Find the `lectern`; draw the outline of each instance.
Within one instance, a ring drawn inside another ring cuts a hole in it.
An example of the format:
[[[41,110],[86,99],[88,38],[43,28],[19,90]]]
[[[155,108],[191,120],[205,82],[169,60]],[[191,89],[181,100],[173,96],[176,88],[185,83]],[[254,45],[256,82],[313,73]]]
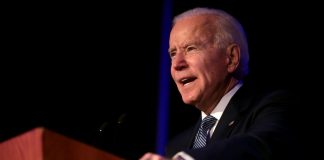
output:
[[[58,133],[49,130],[43,127],[38,127],[27,132],[12,138],[0,143],[0,160],[120,160],[124,159],[117,156],[94,147],[78,141],[67,137]]]

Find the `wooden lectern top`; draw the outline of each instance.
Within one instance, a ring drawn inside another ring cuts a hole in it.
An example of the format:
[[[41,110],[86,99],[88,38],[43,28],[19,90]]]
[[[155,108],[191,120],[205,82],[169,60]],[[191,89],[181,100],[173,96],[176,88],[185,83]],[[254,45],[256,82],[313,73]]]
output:
[[[105,152],[92,146],[88,145],[67,137],[49,130],[42,127],[38,127],[21,135],[19,135],[1,143],[0,144],[0,160],[119,160],[123,159],[119,157],[110,153]]]

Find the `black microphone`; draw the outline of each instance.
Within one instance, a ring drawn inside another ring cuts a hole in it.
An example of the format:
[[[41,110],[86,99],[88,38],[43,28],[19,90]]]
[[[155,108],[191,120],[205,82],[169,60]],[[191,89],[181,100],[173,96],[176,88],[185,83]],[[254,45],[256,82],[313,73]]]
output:
[[[112,124],[117,126],[114,127],[118,130],[115,131],[119,131],[120,128],[123,123],[124,123],[126,115],[128,114],[124,113],[122,114],[121,114],[115,123],[116,124]],[[105,130],[107,129],[107,125],[108,126],[111,124],[107,121],[105,121],[100,127],[98,131],[99,135],[103,135]]]
[[[117,124],[120,125],[125,121],[125,118],[127,114],[125,113],[123,113],[118,119]]]
[[[122,147],[121,149],[122,143],[121,138],[123,138],[123,133],[122,131],[124,127],[124,124],[127,118],[127,113],[121,113],[123,114],[119,115],[117,119],[109,120],[111,121],[106,121],[101,124],[99,128],[96,132],[95,139],[94,137],[93,145],[101,149],[117,154],[120,152],[121,152]]]

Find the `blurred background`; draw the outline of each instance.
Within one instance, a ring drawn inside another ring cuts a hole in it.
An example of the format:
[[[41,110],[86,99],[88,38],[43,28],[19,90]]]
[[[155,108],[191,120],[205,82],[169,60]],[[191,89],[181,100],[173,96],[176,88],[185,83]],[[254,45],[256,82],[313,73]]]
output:
[[[147,151],[155,152],[158,145],[158,123],[161,87],[165,87],[168,92],[163,96],[168,96],[167,101],[166,118],[167,130],[163,130],[167,139],[196,121],[200,113],[194,107],[184,105],[170,77],[161,85],[161,54],[167,54],[162,46],[167,44],[162,40],[169,28],[162,19],[167,15],[171,17],[193,7],[213,7],[223,9],[237,18],[245,28],[248,37],[251,57],[251,75],[263,83],[267,83],[271,86],[280,86],[294,89],[303,101],[301,107],[295,108],[304,112],[301,118],[302,133],[313,142],[319,140],[321,123],[319,110],[322,106],[319,100],[323,96],[322,60],[323,27],[321,24],[323,12],[319,5],[311,1],[263,1],[257,2],[233,0],[192,0],[182,1],[178,0],[168,1],[159,0],[150,2],[135,1],[99,2],[78,1],[74,2],[16,2],[3,4],[1,47],[2,72],[0,123],[0,140],[3,141],[39,126],[45,127],[51,130],[129,159],[137,159]]]

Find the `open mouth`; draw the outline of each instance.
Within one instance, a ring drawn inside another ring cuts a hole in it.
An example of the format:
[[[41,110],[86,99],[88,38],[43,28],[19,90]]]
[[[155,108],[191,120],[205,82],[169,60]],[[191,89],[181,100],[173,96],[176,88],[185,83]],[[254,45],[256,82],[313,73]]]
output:
[[[192,82],[196,79],[198,78],[195,77],[186,77],[188,78],[184,78],[180,80],[180,82],[182,85],[186,85]]]

